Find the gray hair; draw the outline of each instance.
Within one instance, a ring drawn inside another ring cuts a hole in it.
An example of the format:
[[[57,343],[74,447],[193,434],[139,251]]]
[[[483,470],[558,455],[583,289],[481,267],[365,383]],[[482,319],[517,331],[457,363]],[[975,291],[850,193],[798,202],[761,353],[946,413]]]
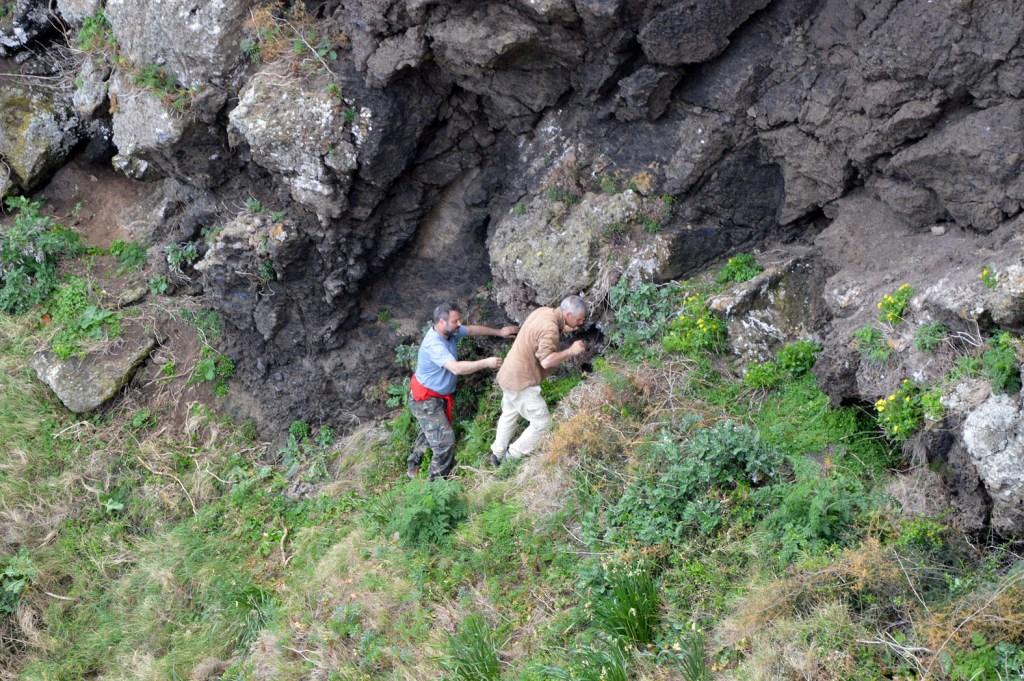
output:
[[[583,298],[577,295],[571,295],[564,298],[561,302],[559,307],[564,313],[568,313],[580,317],[586,317],[587,313],[587,305]]]
[[[444,302],[434,307],[432,320],[434,324],[443,320],[447,320],[451,311],[461,312],[461,309],[455,304],[448,302]]]

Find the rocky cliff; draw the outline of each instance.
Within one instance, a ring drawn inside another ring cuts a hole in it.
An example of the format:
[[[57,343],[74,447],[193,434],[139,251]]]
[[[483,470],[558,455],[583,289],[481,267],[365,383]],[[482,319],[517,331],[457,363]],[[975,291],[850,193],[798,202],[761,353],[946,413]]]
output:
[[[32,191],[74,153],[114,166],[151,188],[131,229],[158,252],[168,243],[196,242],[200,259],[172,277],[179,291],[200,295],[227,323],[227,352],[236,359],[248,410],[273,425],[298,417],[335,423],[374,412],[366,390],[394,373],[393,347],[417,336],[429,307],[444,298],[466,301],[490,282],[493,298],[512,319],[571,292],[583,292],[600,309],[618,279],[665,281],[683,277],[736,250],[782,246],[781,265],[738,304],[719,301],[731,321],[734,350],[755,359],[794,336],[814,337],[827,348],[815,371],[835,402],[873,402],[895,390],[906,375],[922,381],[950,368],[915,349],[906,331],[885,340],[894,353],[882,364],[864,361],[852,335],[877,317],[876,302],[905,282],[915,290],[906,315],[913,325],[939,322],[970,344],[999,328],[1019,332],[1024,324],[1024,271],[1021,257],[1024,145],[1024,3],[1019,0],[519,0],[508,2],[441,0],[330,0],[285,6],[230,0],[201,3],[190,0],[17,0],[1,18],[0,187],[6,193]],[[964,527],[982,527],[994,502],[1006,527],[1019,527],[1024,486],[994,460],[1021,458],[1019,426],[1006,418],[1020,399],[979,397],[951,408],[950,439],[921,451],[932,463],[973,456],[981,474],[948,473],[947,486],[964,499]],[[959,434],[990,412],[1005,425],[999,443]],[[983,266],[997,273],[998,287],[978,283]]]

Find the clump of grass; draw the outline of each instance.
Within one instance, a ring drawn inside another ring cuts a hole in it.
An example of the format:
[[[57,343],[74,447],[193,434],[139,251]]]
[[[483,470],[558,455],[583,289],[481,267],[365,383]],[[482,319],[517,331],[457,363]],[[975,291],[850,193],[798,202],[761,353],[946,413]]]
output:
[[[605,566],[605,581],[603,591],[592,596],[591,609],[596,626],[614,639],[631,646],[640,647],[653,642],[659,621],[659,598],[654,579],[643,565],[622,565],[612,564]]]
[[[90,340],[95,341],[107,337],[116,337],[120,331],[120,319],[117,313],[104,309],[92,302],[87,281],[73,276],[56,291],[49,303],[48,308],[55,330],[51,343],[52,350],[60,359],[65,360],[76,354],[82,353],[82,345]]]
[[[494,628],[480,614],[471,614],[461,622],[455,634],[449,637],[447,655],[441,665],[449,674],[452,681],[495,681],[501,677],[501,664],[498,654],[499,642]]]
[[[889,359],[891,351],[887,340],[882,332],[878,329],[872,326],[864,326],[857,330],[854,335],[855,336],[857,348],[863,357],[875,363],[885,363]]]
[[[102,8],[84,19],[75,40],[80,49],[87,52],[96,52],[107,53],[116,51],[117,43],[111,26]]]
[[[140,270],[146,265],[147,258],[146,251],[141,245],[131,241],[115,240],[108,249],[109,254],[114,256],[118,263],[118,272],[122,273]]]
[[[626,653],[616,641],[604,639],[578,648],[573,655],[567,667],[544,666],[540,671],[540,679],[554,679],[558,681],[628,681],[631,677],[630,661]]]
[[[762,272],[763,268],[756,260],[752,254],[746,253],[739,253],[728,259],[725,265],[721,268],[716,276],[716,282],[719,284],[726,284],[739,283],[750,280]]]
[[[752,364],[746,367],[743,378],[744,383],[753,388],[767,388],[774,387],[787,378],[793,378],[801,376],[809,371],[813,366],[817,355],[822,349],[820,345],[808,340],[799,340],[786,345],[778,352],[774,361]]]

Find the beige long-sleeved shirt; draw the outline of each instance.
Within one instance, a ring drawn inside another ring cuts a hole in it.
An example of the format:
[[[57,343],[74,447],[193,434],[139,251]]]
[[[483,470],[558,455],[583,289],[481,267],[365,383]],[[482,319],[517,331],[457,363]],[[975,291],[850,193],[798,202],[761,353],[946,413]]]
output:
[[[548,372],[540,365],[541,360],[559,349],[560,335],[564,328],[564,317],[558,308],[541,307],[533,311],[523,323],[512,346],[497,375],[497,381],[503,390],[521,390],[528,387],[539,385]]]

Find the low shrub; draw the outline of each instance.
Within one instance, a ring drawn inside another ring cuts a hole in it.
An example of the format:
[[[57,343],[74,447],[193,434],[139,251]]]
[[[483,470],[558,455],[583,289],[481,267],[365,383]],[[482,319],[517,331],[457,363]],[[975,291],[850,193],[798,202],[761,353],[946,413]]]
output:
[[[462,621],[454,635],[449,636],[447,655],[441,665],[448,673],[453,681],[495,681],[501,677],[501,664],[498,655],[499,642],[493,627],[480,614],[471,614]]]
[[[875,406],[878,423],[888,438],[898,442],[904,441],[920,427],[924,414],[921,389],[910,381],[905,379],[897,390],[889,395],[876,401]],[[933,398],[929,398],[929,405],[934,414]]]
[[[650,445],[647,455],[655,467],[651,474],[640,476],[630,483],[607,514],[608,538],[614,541],[638,541],[645,544],[676,543],[695,532],[706,535],[713,534],[727,518],[715,491],[728,491],[739,485],[761,484],[774,479],[781,464],[781,458],[776,451],[766,446],[755,430],[726,421],[704,430],[698,431],[682,449],[666,434]]]
[[[746,253],[740,253],[728,259],[726,263],[719,271],[716,277],[717,283],[721,284],[740,283],[751,279],[761,273],[764,269],[757,262],[753,255]]]
[[[22,594],[35,578],[38,571],[26,550],[22,549],[18,553],[4,557],[0,555],[0,624],[3,618],[14,614]]]
[[[805,340],[799,340],[788,344],[779,350],[774,361],[751,364],[746,368],[743,378],[745,384],[753,388],[767,388],[776,386],[786,377],[796,378],[805,374],[813,367],[817,353],[821,351],[821,346],[811,341]]]
[[[609,305],[614,315],[615,325],[609,336],[612,343],[617,346],[625,356],[635,356],[641,354],[643,345],[662,336],[673,316],[676,303],[682,295],[681,289],[674,284],[658,285],[651,283],[641,283],[631,286],[626,277],[622,277],[609,291]]]
[[[84,250],[78,234],[57,224],[53,219],[40,213],[41,204],[22,197],[9,197],[4,201],[8,209],[17,211],[15,218],[8,228],[0,234],[0,311],[12,314],[20,314],[45,301],[58,284],[56,265],[61,258],[80,254]]]
[[[445,542],[454,528],[468,516],[468,507],[462,493],[462,487],[457,481],[439,480],[432,482],[418,479],[409,482],[401,491],[392,510],[392,519],[388,526],[389,531],[398,533],[401,543],[407,547],[418,547]]]

